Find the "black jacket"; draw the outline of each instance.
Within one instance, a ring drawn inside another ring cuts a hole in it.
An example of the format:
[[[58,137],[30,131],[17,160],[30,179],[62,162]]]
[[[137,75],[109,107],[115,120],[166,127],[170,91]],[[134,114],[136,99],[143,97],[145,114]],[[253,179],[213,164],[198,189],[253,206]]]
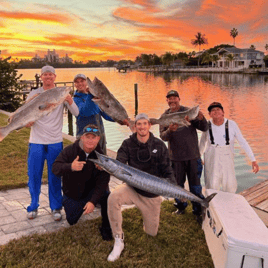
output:
[[[168,142],[168,147],[171,161],[184,161],[196,159],[200,158],[200,156],[198,144],[198,140],[197,129],[203,131],[203,132],[208,130],[208,125],[207,121],[204,116],[203,120],[196,119],[192,120],[190,127],[184,127],[178,128],[175,132],[170,131],[168,127],[164,127],[160,125],[160,135],[161,139]],[[188,107],[180,106],[179,112],[185,111],[185,110],[189,109]],[[164,114],[168,114],[171,113],[169,108]]]
[[[176,184],[168,153],[167,147],[161,140],[157,138],[151,133],[149,139],[145,144],[138,141],[136,132],[123,142],[117,153],[117,160],[125,164],[128,163],[128,165],[153,175],[166,179],[172,183]],[[144,191],[136,188],[134,188],[138,193],[144,196],[149,197],[156,197],[157,195],[150,193]]]
[[[79,145],[79,139],[76,142],[64,148],[55,161],[52,168],[52,172],[56,175],[62,177],[63,188],[63,192],[66,196],[71,198],[75,200],[79,200],[84,198],[88,195],[91,190],[95,189],[90,201],[95,205],[97,204],[104,193],[108,188],[108,184],[110,179],[110,175],[107,172],[98,170],[93,162],[86,160],[86,155]],[[86,161],[86,163],[81,171],[71,171],[71,165],[74,160],[79,155],[79,161]],[[95,151],[94,151],[89,154],[88,159],[91,158],[97,159]],[[99,145],[94,149],[98,152],[102,153]]]

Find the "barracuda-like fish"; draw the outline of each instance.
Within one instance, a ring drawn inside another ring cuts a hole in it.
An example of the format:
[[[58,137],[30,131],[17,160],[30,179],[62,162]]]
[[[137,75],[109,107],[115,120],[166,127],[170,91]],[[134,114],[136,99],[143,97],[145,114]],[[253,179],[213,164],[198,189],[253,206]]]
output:
[[[9,121],[10,123],[6,126],[0,128],[0,142],[11,132],[14,130],[18,130],[26,126],[29,122],[34,122],[43,116],[48,114],[64,101],[71,90],[71,88],[67,87],[52,88],[54,89],[45,90],[43,93],[37,94],[34,96],[14,112],[11,116]]]
[[[151,193],[161,196],[183,199],[183,198],[192,201],[200,203],[203,207],[208,208],[210,200],[217,194],[212,194],[205,199],[200,198],[188,191],[167,181],[155,176],[142,171],[120,162],[119,161],[103,155],[96,152],[98,159],[90,159],[90,161],[94,162],[105,170],[112,175],[121,180],[132,186]]]
[[[95,77],[92,83],[89,78],[87,78],[87,82],[90,93],[95,97],[91,100],[94,101],[99,107],[99,108],[112,118],[114,120],[120,124],[123,124],[124,119],[125,120],[129,120],[128,114],[127,113],[125,109],[116,98],[112,95],[104,84],[96,77]]]
[[[180,126],[178,127],[189,126],[190,124],[190,122],[189,122],[185,119],[186,115],[190,121],[196,118],[198,116],[199,110],[199,106],[196,106],[194,107],[182,112],[178,112],[167,114],[163,114],[159,119],[151,118],[150,119],[151,124],[153,125],[155,124],[159,124],[165,127],[169,126],[171,124],[177,124]]]

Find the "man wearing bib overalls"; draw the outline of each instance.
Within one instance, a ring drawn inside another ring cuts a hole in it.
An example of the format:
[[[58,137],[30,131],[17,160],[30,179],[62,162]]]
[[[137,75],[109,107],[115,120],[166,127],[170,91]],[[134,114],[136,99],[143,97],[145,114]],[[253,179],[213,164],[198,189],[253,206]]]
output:
[[[234,141],[237,140],[252,162],[252,169],[255,174],[259,171],[259,167],[256,161],[253,153],[249,145],[243,136],[238,126],[234,121],[224,118],[224,111],[222,106],[219,102],[214,102],[207,107],[211,118],[208,123],[209,127],[208,131],[202,133],[200,144],[200,150],[201,156],[204,152],[204,167],[205,187],[208,189],[212,189],[221,190],[227,192],[235,193],[237,189],[237,181],[235,176],[234,159]]]

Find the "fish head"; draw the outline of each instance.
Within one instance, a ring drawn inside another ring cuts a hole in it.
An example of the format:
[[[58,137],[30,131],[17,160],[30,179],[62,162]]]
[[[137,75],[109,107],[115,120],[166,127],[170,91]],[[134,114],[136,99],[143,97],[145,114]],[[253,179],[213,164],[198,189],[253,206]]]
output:
[[[98,158],[97,160],[95,159],[91,159],[89,160],[97,164],[107,171],[107,172],[111,174],[115,173],[118,168],[119,168],[118,164],[116,164],[115,160],[107,156],[101,154],[95,151]]]
[[[61,100],[63,99],[64,100],[70,92],[71,90],[71,88],[70,87],[57,87],[53,89],[53,93],[51,90],[51,92],[56,99]]]

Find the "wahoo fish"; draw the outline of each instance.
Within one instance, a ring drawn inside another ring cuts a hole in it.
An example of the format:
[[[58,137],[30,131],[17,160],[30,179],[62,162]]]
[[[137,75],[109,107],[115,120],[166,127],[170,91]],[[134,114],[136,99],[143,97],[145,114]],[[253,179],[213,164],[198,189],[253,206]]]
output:
[[[33,97],[28,100],[19,108],[13,113],[9,119],[10,123],[6,126],[0,128],[0,142],[11,132],[14,130],[18,130],[26,126],[29,122],[34,122],[43,116],[48,114],[52,111],[59,105],[64,102],[71,89],[70,87],[60,87],[46,90],[42,93],[34,95]]]
[[[120,124],[126,119],[129,120],[128,114],[127,113],[125,109],[116,98],[112,95],[104,84],[96,77],[95,77],[92,83],[89,78],[87,78],[87,82],[90,93],[95,97],[91,100],[94,101],[99,107],[99,108],[112,118],[112,119]]]
[[[125,182],[129,185],[154,194],[171,198],[188,199],[188,200],[200,203],[203,207],[207,208],[211,199],[217,194],[215,193],[212,194],[205,199],[200,198],[188,191],[179,186],[173,184],[167,181],[160,178],[137,169],[128,165],[122,163],[117,160],[111,158],[107,156],[101,154],[95,151],[97,155],[98,159],[88,159],[101,167],[108,172],[108,173]]]
[[[199,110],[199,106],[195,106],[195,107],[189,109],[185,111],[180,112],[176,112],[168,114],[163,114],[159,119],[151,118],[150,119],[151,124],[153,125],[158,124],[165,127],[169,126],[171,124],[178,124],[180,128],[181,127],[188,126],[190,125],[190,122],[185,119],[186,115],[190,121],[194,119],[198,116]]]

